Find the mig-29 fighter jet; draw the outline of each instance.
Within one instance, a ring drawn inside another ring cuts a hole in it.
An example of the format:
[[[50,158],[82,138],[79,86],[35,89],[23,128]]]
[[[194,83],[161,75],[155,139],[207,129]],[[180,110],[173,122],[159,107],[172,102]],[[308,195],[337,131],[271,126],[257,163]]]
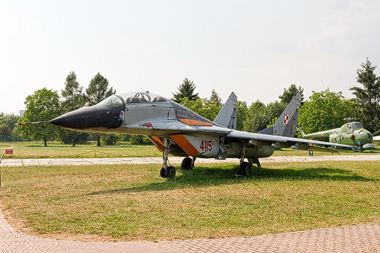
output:
[[[147,92],[136,92],[122,95],[114,95],[95,105],[88,104],[77,110],[65,114],[46,122],[32,122],[19,124],[44,123],[49,123],[73,130],[86,132],[101,133],[113,133],[146,135],[163,154],[163,162],[160,175],[165,178],[173,178],[177,172],[173,166],[168,166],[168,154],[185,157],[182,162],[181,169],[187,170],[193,168],[196,157],[221,159],[232,158],[240,158],[239,174],[250,175],[252,164],[256,164],[260,167],[259,158],[272,156],[275,148],[293,147],[293,149],[308,150],[315,150],[332,152],[334,150],[308,145],[313,144],[352,148],[352,146],[334,143],[294,138],[300,105],[301,95],[297,94],[279,117],[274,125],[257,133],[253,133],[236,130],[237,116],[237,96],[232,92],[225,104],[213,122],[197,114],[183,106],[163,97]]]

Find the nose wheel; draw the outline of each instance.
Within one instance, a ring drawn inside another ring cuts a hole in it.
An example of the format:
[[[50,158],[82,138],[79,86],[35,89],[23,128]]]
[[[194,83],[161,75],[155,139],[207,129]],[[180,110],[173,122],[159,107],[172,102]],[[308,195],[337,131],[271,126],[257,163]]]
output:
[[[163,178],[174,178],[176,174],[176,169],[172,166],[170,166],[165,169],[163,166],[160,171],[160,176]]]

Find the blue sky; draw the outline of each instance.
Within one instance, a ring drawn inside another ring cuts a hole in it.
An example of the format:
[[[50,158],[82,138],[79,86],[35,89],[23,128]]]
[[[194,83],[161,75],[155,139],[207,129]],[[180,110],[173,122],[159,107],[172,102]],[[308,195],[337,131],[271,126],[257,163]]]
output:
[[[0,1],[0,112],[15,113],[24,108],[25,97],[44,87],[59,91],[63,89],[66,76],[74,70],[80,83],[85,89],[98,71],[109,80],[111,86],[121,93],[128,91],[147,90],[170,98],[185,77],[193,80],[201,97],[209,97],[213,87],[225,101],[233,90],[240,100],[250,103],[258,99],[265,103],[274,102],[282,92],[292,84],[303,87],[306,99],[314,91],[329,89],[335,92],[342,91],[344,96],[353,97],[349,89],[356,84],[356,71],[368,56],[374,66],[380,65],[380,1],[346,1],[342,0],[300,1],[253,1],[193,1],[68,1]],[[380,76],[380,69],[376,69],[375,73]]]

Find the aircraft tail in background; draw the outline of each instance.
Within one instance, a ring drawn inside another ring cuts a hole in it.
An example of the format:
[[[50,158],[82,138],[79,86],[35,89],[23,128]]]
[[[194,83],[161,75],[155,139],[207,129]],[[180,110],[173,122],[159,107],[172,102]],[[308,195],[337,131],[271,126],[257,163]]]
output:
[[[300,93],[297,93],[282,113],[278,119],[273,126],[270,127],[260,131],[257,133],[264,134],[282,136],[290,137],[294,137],[295,132],[297,127],[296,128],[299,113],[299,109],[301,105],[301,97]]]
[[[225,127],[232,129],[236,129],[237,121],[237,97],[234,92],[232,92],[224,105],[216,117],[214,121],[214,123],[218,124]]]

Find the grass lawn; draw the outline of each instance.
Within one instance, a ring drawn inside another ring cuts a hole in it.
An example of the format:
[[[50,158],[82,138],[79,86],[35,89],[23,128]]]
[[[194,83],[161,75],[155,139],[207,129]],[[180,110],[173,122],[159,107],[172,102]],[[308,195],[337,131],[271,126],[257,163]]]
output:
[[[13,148],[14,152],[13,155],[8,155],[4,156],[4,159],[21,159],[44,158],[92,158],[97,157],[101,158],[108,157],[157,157],[162,156],[162,153],[157,150],[154,145],[131,145],[124,143],[114,146],[105,146],[97,147],[95,142],[91,142],[88,144],[78,144],[74,147],[70,144],[63,144],[56,142],[49,142],[48,147],[44,147],[43,142],[33,142],[29,143],[23,142],[25,143],[0,143],[0,155],[8,148]],[[309,152],[301,150],[294,150],[290,148],[286,148],[288,149],[276,150],[275,149],[274,156],[307,156]],[[380,146],[377,146],[378,148],[372,151],[356,152],[349,150],[341,150],[341,154],[350,155],[348,154],[363,155],[380,155]],[[314,156],[331,155],[331,153],[321,152],[314,152]]]
[[[236,165],[203,164],[192,171],[178,171],[175,179],[156,179],[160,165],[155,164],[143,165],[120,165],[5,167],[1,168],[3,188],[0,189],[0,197],[4,206],[3,212],[14,225],[26,229],[28,233],[41,235],[52,234],[57,238],[62,238],[68,234],[71,238],[118,241],[127,240],[166,240],[192,238],[220,238],[238,236],[250,236],[374,222],[380,222],[380,203],[379,199],[380,181],[380,162],[328,162],[282,164],[278,163],[263,163],[261,168],[256,168],[253,177],[235,177]]]
[[[4,159],[22,159],[45,158],[91,158],[96,157],[100,158],[109,157],[149,157],[162,156],[162,153],[158,151],[156,147],[152,145],[131,145],[123,143],[121,145],[111,146],[105,146],[97,147],[96,143],[84,144],[78,144],[74,147],[70,144],[63,144],[56,142],[48,143],[48,147],[44,147],[43,143],[39,142],[33,142],[31,143],[0,143],[0,155],[8,148],[13,148],[13,155],[8,155],[4,156]]]

